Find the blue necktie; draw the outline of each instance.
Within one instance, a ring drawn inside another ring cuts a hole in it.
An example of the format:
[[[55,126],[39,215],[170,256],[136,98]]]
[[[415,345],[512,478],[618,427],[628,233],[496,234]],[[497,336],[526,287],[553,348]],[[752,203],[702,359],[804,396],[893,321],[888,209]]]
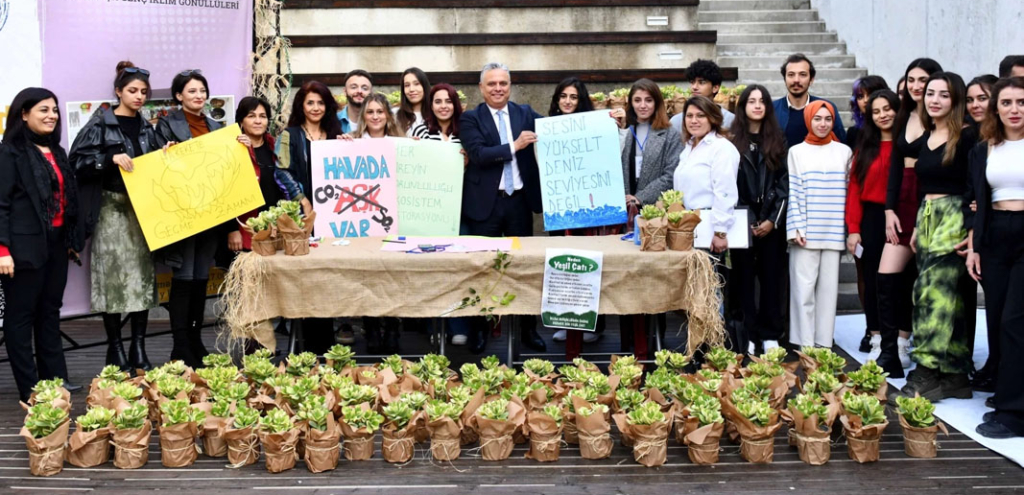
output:
[[[514,192],[514,186],[512,165],[512,161],[510,160],[504,163],[503,171],[504,185],[505,183],[504,191],[511,196]],[[499,124],[498,130],[501,144],[508,145],[507,128],[504,117],[505,111],[500,109],[497,113]]]

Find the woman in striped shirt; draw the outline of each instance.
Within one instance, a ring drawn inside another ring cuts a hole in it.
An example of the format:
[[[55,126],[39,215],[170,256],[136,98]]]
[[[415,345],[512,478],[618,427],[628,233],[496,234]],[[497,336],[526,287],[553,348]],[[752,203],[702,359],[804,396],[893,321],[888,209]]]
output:
[[[790,201],[787,217],[787,239],[794,243],[790,247],[790,340],[795,346],[832,347],[838,291],[838,277],[841,252],[845,249],[845,230],[844,225],[846,190],[846,176],[852,154],[850,149],[839,141],[832,132],[835,110],[828,102],[820,100],[808,104],[804,111],[804,119],[809,132],[804,142],[792,147],[789,152],[788,161],[790,185]]]
[[[460,143],[458,135],[458,123],[463,110],[455,88],[446,83],[439,83],[431,88],[428,99],[429,104],[423,107],[422,115],[423,121],[412,128],[412,137],[422,139]]]

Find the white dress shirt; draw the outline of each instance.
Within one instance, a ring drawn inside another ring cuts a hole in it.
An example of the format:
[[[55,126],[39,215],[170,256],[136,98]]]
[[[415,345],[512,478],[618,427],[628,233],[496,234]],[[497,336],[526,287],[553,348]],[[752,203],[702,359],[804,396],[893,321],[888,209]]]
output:
[[[711,209],[711,220],[714,232],[728,232],[734,222],[733,212],[738,200],[737,178],[740,156],[734,145],[728,140],[711,131],[694,147],[692,138],[686,145],[680,156],[679,164],[674,173],[673,188],[683,193],[684,207],[691,210]]]
[[[523,187],[522,179],[519,171],[514,144],[515,139],[512,133],[512,127],[509,113],[507,105],[502,108],[496,109],[488,106],[494,120],[495,127],[500,133],[501,125],[499,122],[498,111],[504,111],[502,117],[505,122],[506,130],[506,139],[511,152],[512,157],[511,161],[514,189],[518,191]],[[498,188],[500,192],[505,190],[505,183],[504,172],[500,177]]]

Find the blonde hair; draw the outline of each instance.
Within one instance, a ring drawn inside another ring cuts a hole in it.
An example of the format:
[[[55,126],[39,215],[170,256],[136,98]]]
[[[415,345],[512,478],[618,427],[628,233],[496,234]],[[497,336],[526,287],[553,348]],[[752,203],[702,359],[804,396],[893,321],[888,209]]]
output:
[[[392,137],[405,137],[405,134],[401,132],[392,113],[386,96],[381,93],[374,93],[366,98],[361,107],[359,124],[353,136],[355,138],[360,138],[368,132],[366,114],[370,103],[376,102],[382,107],[386,116],[385,135]]]

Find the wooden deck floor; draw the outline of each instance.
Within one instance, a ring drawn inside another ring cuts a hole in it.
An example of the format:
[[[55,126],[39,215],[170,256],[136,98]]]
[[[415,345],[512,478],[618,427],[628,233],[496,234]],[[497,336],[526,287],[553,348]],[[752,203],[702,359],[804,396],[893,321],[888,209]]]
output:
[[[633,462],[631,451],[617,444],[611,458],[599,461],[582,460],[577,447],[563,447],[560,461],[548,464],[522,458],[527,447],[518,445],[508,461],[488,462],[467,454],[450,464],[431,461],[427,448],[419,448],[415,460],[404,466],[389,465],[381,459],[379,436],[373,460],[360,462],[341,461],[336,471],[311,475],[300,461],[294,470],[274,475],[265,472],[262,462],[238,470],[227,468],[225,460],[202,457],[191,469],[166,469],[161,466],[156,435],[152,438],[149,463],[140,470],[118,470],[111,463],[100,468],[78,469],[67,465],[61,474],[50,478],[31,477],[24,443],[18,434],[23,417],[11,375],[5,363],[0,371],[0,493],[72,493],[135,494],[154,491],[218,494],[225,493],[284,493],[477,494],[502,493],[556,494],[797,493],[993,493],[1024,493],[1024,470],[954,430],[948,438],[940,438],[939,458],[926,461],[905,456],[899,428],[893,420],[881,441],[881,462],[861,466],[848,459],[844,440],[834,442],[831,461],[825,466],[807,466],[787,444],[784,428],[775,439],[775,463],[768,465],[752,465],[741,460],[737,446],[724,441],[719,464],[712,466],[695,466],[688,460],[685,448],[669,440],[667,465],[648,469]],[[67,353],[72,380],[83,385],[102,367],[106,347],[100,346]],[[80,321],[64,325],[70,336],[83,342],[103,340],[100,322]],[[148,352],[155,363],[169,354],[170,336],[150,338]],[[406,352],[425,352],[430,344],[425,335],[404,335],[402,342]],[[611,352],[620,342],[614,324],[607,333],[589,352]],[[84,392],[73,394],[74,415],[84,412]],[[679,337],[672,335],[679,322],[670,318],[668,345],[678,345]],[[498,354],[505,348],[504,343],[492,340],[488,350]],[[462,348],[451,352],[456,363],[469,356]],[[153,322],[153,332],[167,329],[164,323]],[[212,329],[207,331],[207,341],[213,341]],[[0,348],[0,360],[7,356]]]

